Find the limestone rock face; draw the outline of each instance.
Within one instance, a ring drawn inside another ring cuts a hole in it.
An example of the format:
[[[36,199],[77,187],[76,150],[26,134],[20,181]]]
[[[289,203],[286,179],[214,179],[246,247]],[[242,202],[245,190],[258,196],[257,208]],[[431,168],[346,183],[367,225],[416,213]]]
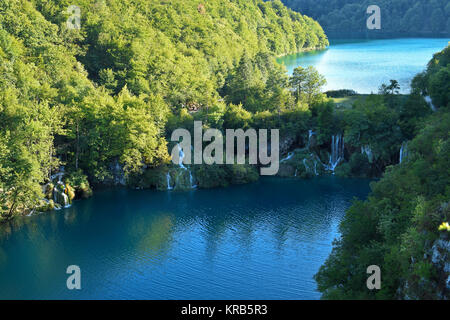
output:
[[[442,233],[439,238],[432,243],[423,258],[434,266],[435,273],[432,278],[424,277],[410,281],[406,281],[402,288],[399,288],[399,296],[403,299],[421,299],[446,300],[450,299],[450,240],[447,233]],[[417,262],[412,259],[411,266],[412,266]]]
[[[433,264],[441,266],[445,272],[450,272],[450,240],[439,239],[434,242],[432,249],[432,260]]]
[[[117,161],[115,161],[110,167],[110,171],[112,175],[112,184],[114,185],[118,185],[125,186],[126,184],[125,173],[122,165]]]
[[[297,138],[288,136],[281,139],[279,149],[280,154],[283,154],[288,153],[288,152],[296,142],[296,139]]]
[[[436,266],[438,270],[440,270],[441,275],[444,280],[445,284],[445,288],[443,288],[442,296],[449,300],[450,296],[450,241],[447,236],[444,236],[439,239],[435,241],[432,247],[432,254],[431,259],[432,263]]]
[[[280,161],[280,165],[278,173],[278,176],[285,177],[290,177],[309,178],[314,176],[318,176],[325,173],[325,167],[320,158],[316,154],[315,152],[311,151],[307,148],[302,149],[297,149],[291,152],[285,157]]]

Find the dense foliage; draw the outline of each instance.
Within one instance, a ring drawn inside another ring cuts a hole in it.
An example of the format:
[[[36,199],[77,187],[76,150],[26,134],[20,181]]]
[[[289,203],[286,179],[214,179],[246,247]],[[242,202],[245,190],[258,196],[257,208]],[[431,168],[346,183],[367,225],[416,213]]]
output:
[[[320,91],[326,80],[312,68],[296,68],[291,78],[275,60],[275,56],[329,45],[318,22],[287,9],[280,1],[249,0],[169,1],[139,0],[77,1],[81,11],[81,29],[70,29],[67,24],[69,0],[2,0],[0,6],[0,220],[41,208],[52,209],[55,201],[70,202],[77,196],[89,197],[91,184],[125,184],[140,188],[167,188],[194,183],[205,188],[244,183],[258,179],[258,173],[253,165],[193,166],[187,170],[170,163],[168,138],[175,128],[193,129],[194,120],[201,120],[205,128],[249,128],[280,129],[282,154],[296,153],[280,167],[282,175],[304,177],[322,173],[336,136],[345,137],[342,159],[335,172],[339,176],[373,177],[386,173],[375,186],[368,201],[354,203],[341,225],[342,239],[337,241],[332,254],[316,277],[325,298],[445,298],[445,273],[436,259],[435,244],[438,239],[445,240],[446,231],[439,233],[438,226],[449,219],[449,154],[450,48],[436,54],[425,72],[414,79],[412,95],[400,96],[396,80],[381,87],[379,95],[359,96],[349,90],[346,94],[356,98],[351,106],[342,108]],[[424,2],[416,0],[411,7],[407,1],[392,2],[392,16],[384,16],[385,26],[402,30],[448,31],[448,22],[438,15],[450,8],[445,2],[434,0],[424,9]],[[329,14],[328,28],[347,29],[366,21],[363,8],[359,4],[339,5],[343,1],[328,1],[316,16],[322,18]],[[366,266],[379,264],[383,271],[382,291],[370,292],[365,286]],[[399,166],[399,149],[407,142],[409,154]],[[429,97],[437,111],[433,114],[424,97]],[[418,21],[428,9],[430,18]],[[343,92],[330,92],[330,96],[340,97]]]
[[[155,1],[151,0],[97,1],[79,0],[81,29],[69,28],[74,12],[67,9],[73,2],[66,0],[5,0],[0,2],[0,65],[2,76],[0,82],[0,217],[9,218],[18,213],[25,213],[42,204],[38,201],[46,195],[49,208],[53,208],[53,189],[72,198],[73,192],[61,182],[74,184],[76,194],[90,195],[89,183],[122,183],[168,163],[167,137],[176,125],[192,126],[193,117],[203,120],[207,126],[236,122],[233,111],[243,107],[226,103],[244,103],[245,112],[263,112],[257,119],[262,122],[271,121],[271,111],[286,106],[290,100],[284,69],[274,63],[275,56],[328,45],[327,39],[318,23],[286,8],[280,1],[266,2],[259,0],[214,0],[203,3],[191,0]],[[240,80],[249,86],[248,100],[239,95]],[[60,176],[64,167],[65,179],[55,186]],[[243,70],[250,63],[252,70]]]
[[[408,158],[399,165],[388,167],[382,179],[372,185],[373,190],[367,201],[356,201],[348,211],[340,227],[342,237],[335,242],[332,254],[316,276],[319,288],[327,299],[406,299],[449,299],[448,277],[449,247],[448,230],[439,226],[450,219],[450,139],[450,114],[448,78],[450,51],[448,46],[445,50],[435,55],[426,72],[416,77],[413,82],[412,108],[400,114],[400,119],[410,119],[403,122],[413,140],[408,145]],[[371,265],[381,266],[382,276],[381,290],[369,291],[366,286],[366,268]],[[436,94],[433,100],[438,110],[430,116],[416,111],[421,109],[419,100],[423,98],[416,93],[425,91]],[[407,116],[414,113],[415,117]]]
[[[295,10],[317,19],[327,33],[340,34],[365,33],[365,34],[382,33],[388,33],[394,35],[431,35],[442,36],[450,34],[450,3],[446,0],[374,0],[291,0],[283,0],[283,3]],[[366,21],[369,16],[366,11],[370,5],[378,5],[381,10],[381,30],[367,32]]]

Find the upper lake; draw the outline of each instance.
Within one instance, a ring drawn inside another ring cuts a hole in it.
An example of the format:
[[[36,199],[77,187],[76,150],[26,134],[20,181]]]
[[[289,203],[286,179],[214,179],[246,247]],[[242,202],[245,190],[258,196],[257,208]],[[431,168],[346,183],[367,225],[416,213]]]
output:
[[[331,41],[329,49],[302,53],[282,57],[276,60],[286,66],[290,75],[297,66],[313,66],[326,78],[327,84],[323,90],[352,89],[362,94],[377,93],[380,86],[392,79],[399,81],[402,93],[408,93],[410,89],[410,83],[415,75],[425,70],[427,64],[434,54],[446,47],[450,39],[391,39],[385,40]]]
[[[0,225],[0,299],[243,299],[320,299],[313,277],[330,253],[333,240],[339,236],[338,226],[353,197],[365,198],[369,191],[369,181],[361,179],[346,179],[330,176],[310,180],[265,178],[256,183],[220,189],[196,190],[185,192],[159,192],[151,190],[116,189],[96,192],[92,198],[75,202],[70,208],[19,219]],[[81,290],[68,290],[66,285],[68,265],[78,265],[81,270]]]

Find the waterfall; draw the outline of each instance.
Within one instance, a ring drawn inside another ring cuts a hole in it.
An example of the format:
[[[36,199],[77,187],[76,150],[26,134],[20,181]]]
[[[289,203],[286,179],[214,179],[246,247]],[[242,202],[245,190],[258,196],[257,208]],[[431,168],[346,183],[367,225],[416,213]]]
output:
[[[283,159],[279,162],[283,162],[286,161],[290,159],[294,156],[294,153],[293,152],[289,152],[286,158]]]
[[[53,200],[55,204],[55,210],[59,210],[61,208],[58,206],[56,206],[58,203],[59,205],[57,197],[58,196],[58,192],[59,192],[57,188],[55,187],[53,190]]]
[[[68,196],[63,192],[61,194],[63,198],[64,206],[64,208],[66,208],[70,207]]]
[[[70,206],[69,199],[67,195],[65,194],[64,189],[65,188],[62,182],[58,182],[58,185],[61,185],[61,190],[56,186],[54,187],[53,194],[53,199],[55,204],[58,204],[65,208],[71,207]]]
[[[59,172],[55,174],[50,176],[50,180],[53,181],[57,178],[58,178],[58,182],[62,182],[62,178],[65,174],[65,168],[64,166],[60,166],[59,168]]]
[[[306,158],[304,158],[303,161],[304,166],[306,171],[309,171],[310,169],[308,165],[307,166]]]
[[[53,181],[57,178],[58,178],[58,182],[62,182],[62,177],[64,176],[64,172],[60,172],[56,174],[55,174],[50,177],[51,181]]]
[[[193,177],[191,171],[189,171],[190,178],[190,182],[191,188],[195,188],[193,189],[197,188],[197,185],[195,184],[194,183]]]
[[[179,144],[177,144],[177,145],[179,152],[179,166],[185,170],[187,170],[187,169],[183,164],[183,160],[185,156],[185,155],[182,148],[181,148]]]
[[[171,180],[170,174],[168,171],[166,176],[167,184],[167,190],[172,190],[173,188],[170,183],[170,178]]]
[[[294,175],[294,177],[297,177],[298,169],[296,169]]]
[[[399,162],[400,164],[405,160],[408,155],[408,147],[407,149],[408,142],[403,142],[400,149]]]
[[[425,96],[424,98],[427,104],[429,105],[433,112],[437,111],[436,110],[436,107],[434,105],[430,96]]]
[[[184,166],[183,161],[185,155],[182,148],[181,148],[179,144],[177,144],[177,145],[179,152],[179,167],[188,172],[189,172],[189,175],[190,187],[194,189],[195,188],[197,188],[197,186],[198,185],[194,184],[194,178],[193,178],[191,170]],[[167,177],[168,181],[168,186],[170,186],[170,182],[169,184],[170,178],[170,176],[169,173]],[[173,187],[170,187],[170,189],[173,189]]]
[[[332,137],[331,152],[328,165],[325,166],[326,169],[333,172],[334,174],[335,169],[340,162],[344,159],[344,140],[341,134],[337,135],[333,135]]]
[[[366,146],[361,146],[361,154],[366,154],[367,158],[368,156],[369,163],[372,163],[373,161],[373,154],[370,146],[368,145],[364,145]]]
[[[313,130],[309,130],[308,133],[308,142],[307,147],[309,148],[311,144],[311,139],[314,134],[315,136],[315,132]]]

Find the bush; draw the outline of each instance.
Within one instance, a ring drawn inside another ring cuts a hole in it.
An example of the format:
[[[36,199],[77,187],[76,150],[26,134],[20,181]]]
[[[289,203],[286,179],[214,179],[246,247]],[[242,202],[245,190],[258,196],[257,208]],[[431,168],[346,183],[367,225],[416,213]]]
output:
[[[370,169],[371,167],[367,156],[368,155],[357,152],[356,152],[351,155],[348,167],[350,170],[351,175],[359,177],[366,177],[370,176]]]
[[[231,184],[243,184],[257,181],[259,177],[258,171],[257,171],[256,167],[248,165],[243,165],[236,164],[228,166],[227,166],[229,177]]]
[[[228,174],[226,170],[225,165],[195,165],[195,176],[198,182],[198,186],[201,188],[206,188],[225,187],[229,185],[228,178]]]
[[[352,171],[349,163],[343,163],[336,167],[335,174],[340,177],[344,177],[345,178],[351,176]]]
[[[73,172],[66,178],[65,179],[66,184],[67,184],[75,189],[75,196],[71,199],[78,198],[84,198],[82,199],[88,198],[92,196],[92,190],[89,183],[87,176],[80,170]],[[71,195],[69,193],[69,199]],[[70,191],[73,192],[73,190]]]

